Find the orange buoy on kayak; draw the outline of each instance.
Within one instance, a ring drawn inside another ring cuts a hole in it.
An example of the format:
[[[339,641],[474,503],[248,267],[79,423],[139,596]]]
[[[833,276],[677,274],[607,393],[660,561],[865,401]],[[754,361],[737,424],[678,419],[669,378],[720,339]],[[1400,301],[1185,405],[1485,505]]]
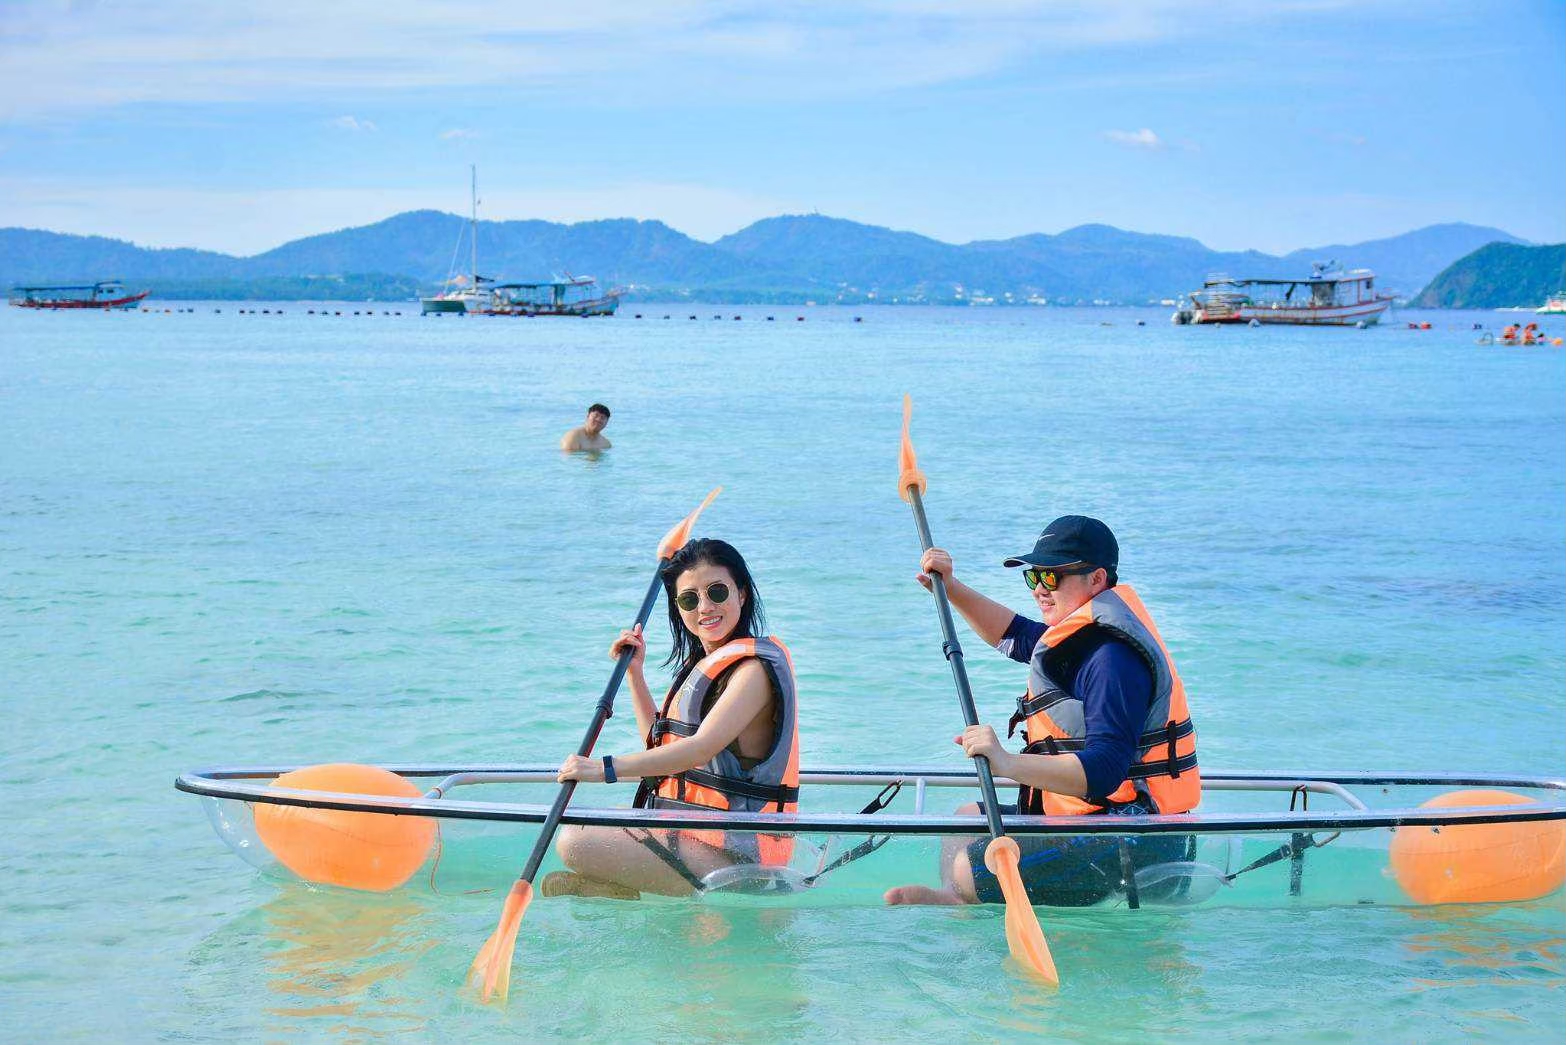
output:
[[[1415,902],[1425,904],[1507,902],[1536,899],[1560,889],[1566,881],[1566,825],[1559,821],[1537,821],[1431,827],[1413,826],[1396,828],[1391,847],[1391,866],[1398,883]],[[1495,790],[1472,790],[1447,793],[1422,804],[1422,809],[1530,804],[1531,800],[1510,792]]]
[[[435,820],[423,817],[325,809],[257,802],[253,811],[256,831],[264,845],[284,866],[307,881],[369,891],[388,891],[404,883],[421,867],[435,839]],[[416,798],[423,793],[406,779],[379,767],[354,764],[325,764],[298,769],[275,778],[277,788]]]

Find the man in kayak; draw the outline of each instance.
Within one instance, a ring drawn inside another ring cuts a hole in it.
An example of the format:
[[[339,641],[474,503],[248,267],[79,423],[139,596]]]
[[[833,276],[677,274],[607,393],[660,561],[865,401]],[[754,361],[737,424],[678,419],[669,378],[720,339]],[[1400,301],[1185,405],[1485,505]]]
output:
[[[950,601],[981,639],[1012,659],[1029,665],[1029,686],[1011,723],[1026,725],[1026,745],[1020,754],[1007,751],[991,726],[972,726],[956,739],[967,756],[986,756],[996,776],[1020,783],[1018,806],[1004,806],[1002,813],[1089,816],[1177,813],[1192,810],[1201,798],[1194,729],[1187,711],[1183,686],[1149,614],[1134,590],[1118,581],[1118,543],[1108,526],[1096,519],[1073,514],[1050,522],[1030,551],[1004,560],[1007,567],[1021,567],[1043,622],[1019,615],[956,579],[950,554],[935,547],[923,553],[918,581],[929,590],[931,573],[943,576]],[[1021,875],[1034,904],[1085,906],[1110,897],[1139,867],[1185,859],[1185,836],[1019,836]],[[983,863],[988,838],[946,840],[941,859],[942,886],[909,885],[890,889],[884,898],[891,904],[999,903],[1003,898],[996,878]],[[960,814],[981,812],[976,803],[959,809]]]
[[[612,444],[602,433],[611,416],[609,408],[601,403],[593,403],[588,408],[584,424],[565,433],[560,440],[560,450],[567,452],[601,451],[611,448]]]

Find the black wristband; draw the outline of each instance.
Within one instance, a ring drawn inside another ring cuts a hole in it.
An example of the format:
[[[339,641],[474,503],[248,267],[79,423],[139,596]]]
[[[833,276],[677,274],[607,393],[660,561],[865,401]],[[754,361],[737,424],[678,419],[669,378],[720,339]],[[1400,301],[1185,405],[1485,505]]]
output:
[[[613,760],[612,756],[605,756],[602,757],[602,762],[604,774],[604,782],[611,784],[616,783],[618,778],[614,768]]]

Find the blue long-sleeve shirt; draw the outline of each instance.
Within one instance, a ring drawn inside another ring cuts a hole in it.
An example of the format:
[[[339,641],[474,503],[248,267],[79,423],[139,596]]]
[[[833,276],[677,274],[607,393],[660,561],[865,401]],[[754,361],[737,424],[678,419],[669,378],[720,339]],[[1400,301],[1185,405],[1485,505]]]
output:
[[[1153,677],[1147,662],[1128,644],[1097,629],[1090,629],[1066,643],[1059,652],[1065,666],[1055,681],[1083,703],[1086,736],[1083,749],[1077,753],[1086,777],[1088,799],[1099,805],[1123,781],[1137,755],[1137,744],[1153,697]],[[1047,628],[1044,624],[1016,614],[995,648],[1010,658],[1026,665]]]

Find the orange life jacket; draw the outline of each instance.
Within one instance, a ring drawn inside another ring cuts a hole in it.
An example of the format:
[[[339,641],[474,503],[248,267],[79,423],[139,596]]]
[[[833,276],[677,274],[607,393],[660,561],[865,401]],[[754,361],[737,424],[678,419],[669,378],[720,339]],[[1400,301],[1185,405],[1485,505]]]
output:
[[[1065,690],[1059,679],[1062,644],[1089,629],[1099,629],[1129,644],[1148,664],[1153,678],[1153,695],[1127,778],[1103,798],[1112,803],[1131,802],[1144,793],[1162,813],[1182,813],[1197,807],[1201,794],[1194,727],[1188,712],[1183,684],[1147,610],[1131,586],[1122,584],[1104,591],[1045,632],[1032,653],[1028,691],[1018,702],[1017,720],[1026,724],[1027,754],[1075,753],[1086,746],[1083,702]],[[1055,815],[1077,815],[1098,812],[1104,807],[1080,798],[1024,787],[1019,791],[1019,812]]]
[[[745,659],[759,659],[773,684],[778,727],[771,750],[758,764],[746,770],[735,753],[726,747],[703,766],[661,778],[652,790],[649,804],[657,808],[693,808],[755,812],[792,812],[797,809],[799,768],[797,694],[790,653],[775,637],[732,640],[701,659],[677,687],[672,687],[654,721],[647,742],[649,749],[695,735],[701,724],[706,698],[715,683]],[[792,854],[793,836],[756,835],[761,864],[786,864]],[[727,848],[723,831],[693,831],[689,834],[717,848]]]

